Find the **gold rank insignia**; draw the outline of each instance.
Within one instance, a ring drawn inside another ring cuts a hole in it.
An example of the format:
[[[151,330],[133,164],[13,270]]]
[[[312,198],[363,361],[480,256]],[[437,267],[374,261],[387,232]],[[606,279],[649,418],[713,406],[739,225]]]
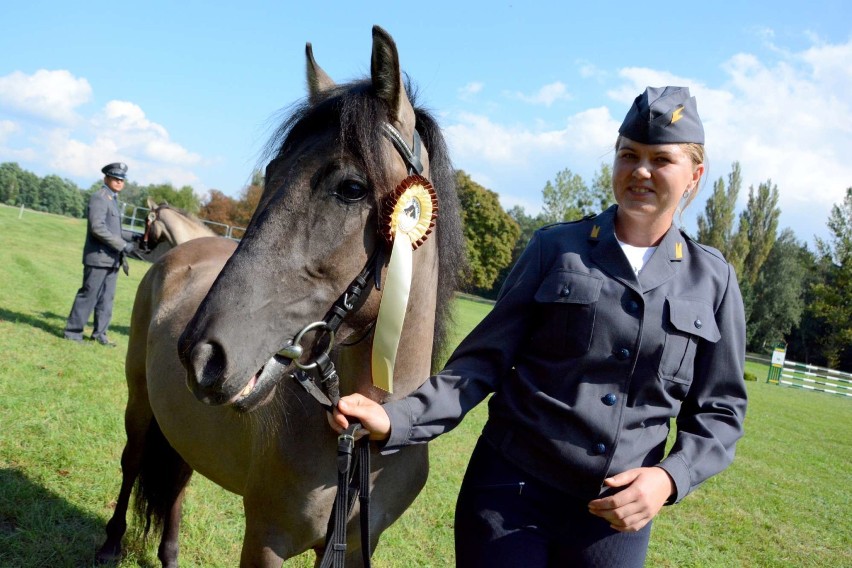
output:
[[[675,259],[680,260],[683,258],[683,243],[681,242],[676,242],[675,244],[675,248],[674,252],[675,256]]]
[[[593,225],[590,235],[590,238],[596,239],[599,238],[600,226],[596,225]]]

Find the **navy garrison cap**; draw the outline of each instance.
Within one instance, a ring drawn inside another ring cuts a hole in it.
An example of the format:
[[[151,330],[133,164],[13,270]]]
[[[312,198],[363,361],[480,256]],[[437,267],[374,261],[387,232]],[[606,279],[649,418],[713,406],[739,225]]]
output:
[[[109,164],[103,167],[101,171],[106,175],[115,178],[124,180],[126,179],[127,173],[128,168],[126,164],[121,162]]]
[[[704,129],[697,111],[697,104],[695,98],[690,96],[688,88],[671,86],[657,88],[649,87],[635,99],[619,130],[619,134],[636,142],[647,144],[694,143],[704,144]]]

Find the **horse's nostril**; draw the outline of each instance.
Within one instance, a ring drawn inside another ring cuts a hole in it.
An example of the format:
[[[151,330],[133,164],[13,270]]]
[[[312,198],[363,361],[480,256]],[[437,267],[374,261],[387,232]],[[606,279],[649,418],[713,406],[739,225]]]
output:
[[[209,387],[215,384],[223,377],[225,370],[225,356],[224,351],[217,343],[209,342],[197,344],[192,350],[190,360],[195,379],[198,385],[203,388]]]

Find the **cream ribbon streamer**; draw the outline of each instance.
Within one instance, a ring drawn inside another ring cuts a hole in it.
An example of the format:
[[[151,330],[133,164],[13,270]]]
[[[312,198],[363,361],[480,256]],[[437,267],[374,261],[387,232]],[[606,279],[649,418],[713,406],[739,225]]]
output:
[[[373,385],[388,392],[393,393],[393,376],[410,294],[413,272],[413,251],[424,243],[434,226],[437,215],[437,198],[431,184],[423,177],[415,174],[405,178],[383,203],[382,216],[383,236],[391,245],[391,252],[373,340],[373,346],[371,358]]]
[[[372,353],[372,373],[374,386],[393,393],[393,375],[397,353],[409,297],[413,270],[413,252],[409,238],[397,231],[394,240],[377,321]]]

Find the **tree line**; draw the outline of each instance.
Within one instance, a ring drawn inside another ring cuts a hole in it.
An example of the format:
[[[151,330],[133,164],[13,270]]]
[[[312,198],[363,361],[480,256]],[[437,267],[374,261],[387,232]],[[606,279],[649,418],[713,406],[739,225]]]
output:
[[[827,221],[829,239],[817,239],[814,251],[797,239],[790,228],[779,229],[778,187],[769,180],[749,187],[746,207],[737,215],[735,208],[744,181],[740,165],[734,161],[727,177],[716,180],[698,219],[695,240],[720,250],[737,272],[744,302],[747,322],[747,348],[754,352],[769,352],[775,345],[785,345],[790,359],[852,372],[852,187],[848,188],[843,203],[834,205]],[[550,223],[575,220],[601,211],[613,203],[610,165],[602,164],[590,184],[568,169],[562,170],[541,189],[543,209],[532,216],[519,206],[504,210],[496,193],[480,185],[461,169],[456,172],[456,182],[461,205],[469,263],[462,277],[462,290],[493,299],[535,230]],[[202,202],[190,186],[175,188],[169,184],[140,185],[128,180],[121,195],[123,203],[146,207],[148,198],[178,207],[204,219],[236,227],[246,227],[258,204],[263,189],[263,174],[255,171],[250,182],[235,198],[213,189]],[[85,191],[70,181],[51,174],[41,178],[12,162],[0,164],[0,202],[75,217],[84,217],[88,196],[102,185],[100,179]]]

